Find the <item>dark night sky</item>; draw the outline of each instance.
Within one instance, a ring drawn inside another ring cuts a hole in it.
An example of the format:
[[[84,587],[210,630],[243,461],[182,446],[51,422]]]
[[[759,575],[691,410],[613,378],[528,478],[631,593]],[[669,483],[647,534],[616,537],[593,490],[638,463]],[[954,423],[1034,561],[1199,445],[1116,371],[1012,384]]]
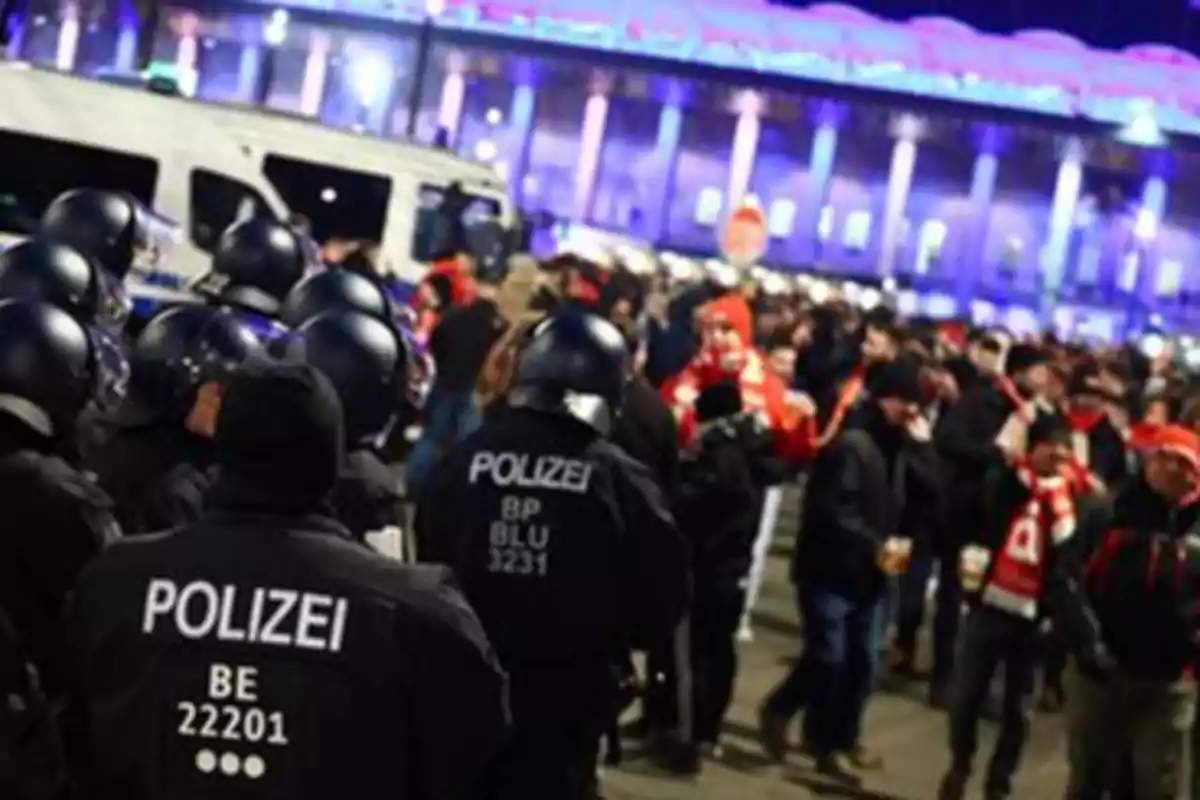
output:
[[[847,3],[885,18],[901,20],[916,16],[933,14],[956,18],[982,31],[1003,33],[1032,28],[1046,28],[1063,31],[1099,47],[1110,49],[1148,42],[1169,44],[1200,53],[1200,11],[1194,8],[1199,0],[855,0]],[[778,4],[802,7],[810,3],[775,0]]]

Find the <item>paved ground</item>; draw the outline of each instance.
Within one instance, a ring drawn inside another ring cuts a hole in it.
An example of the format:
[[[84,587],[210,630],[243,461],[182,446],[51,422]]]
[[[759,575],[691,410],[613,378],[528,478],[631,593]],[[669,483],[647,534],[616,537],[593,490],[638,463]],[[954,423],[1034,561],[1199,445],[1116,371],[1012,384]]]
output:
[[[766,800],[826,797],[893,798],[900,800],[933,800],[938,780],[947,763],[945,716],[924,706],[917,686],[907,693],[877,694],[872,700],[866,726],[868,744],[880,750],[886,759],[885,769],[868,777],[861,791],[830,785],[813,774],[811,761],[796,753],[783,768],[765,763],[753,735],[756,704],[782,674],[799,647],[791,589],[786,580],[784,548],[779,548],[772,558],[759,612],[755,642],[743,647],[741,672],[735,702],[727,728],[724,762],[706,765],[703,775],[693,781],[666,776],[644,760],[631,756],[621,767],[608,770],[604,778],[605,796],[614,800]],[[1065,781],[1064,739],[1060,717],[1038,715],[1014,796],[1023,800],[1057,800],[1063,796]],[[990,755],[993,737],[990,724],[983,723],[980,764]]]

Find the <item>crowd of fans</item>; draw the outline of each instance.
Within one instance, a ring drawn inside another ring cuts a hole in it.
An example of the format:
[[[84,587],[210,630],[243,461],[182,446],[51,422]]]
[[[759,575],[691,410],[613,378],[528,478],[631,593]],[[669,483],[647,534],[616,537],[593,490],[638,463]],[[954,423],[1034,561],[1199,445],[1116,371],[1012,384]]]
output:
[[[765,495],[783,482],[804,481],[802,519],[791,568],[805,640],[801,660],[761,705],[760,726],[765,752],[782,761],[789,747],[791,721],[803,711],[803,746],[826,775],[852,782],[884,764],[861,726],[864,707],[883,672],[903,681],[918,680],[918,638],[933,594],[929,703],[950,713],[950,759],[938,797],[964,798],[992,678],[1004,666],[999,739],[984,780],[986,798],[1009,797],[1020,761],[1032,698],[1051,713],[1069,705],[1070,798],[1175,798],[1183,781],[1179,741],[1190,728],[1195,704],[1193,591],[1197,556],[1192,548],[1200,459],[1200,384],[1179,353],[1127,343],[1097,346],[943,320],[903,317],[883,303],[857,307],[835,291],[811,292],[804,281],[759,280],[724,269],[683,279],[666,268],[633,271],[618,260],[565,254],[541,263],[518,257],[502,283],[475,283],[467,255],[445,260],[421,288],[438,375],[409,469],[409,490],[418,497],[430,463],[473,430],[504,390],[523,343],[547,311],[572,304],[605,316],[626,334],[637,365],[615,439],[656,472],[693,547],[688,681],[676,673],[677,640],[648,651],[638,732],[651,737],[670,766],[691,773],[720,748],[721,727],[737,672],[737,648]],[[689,703],[674,702],[685,682]]]

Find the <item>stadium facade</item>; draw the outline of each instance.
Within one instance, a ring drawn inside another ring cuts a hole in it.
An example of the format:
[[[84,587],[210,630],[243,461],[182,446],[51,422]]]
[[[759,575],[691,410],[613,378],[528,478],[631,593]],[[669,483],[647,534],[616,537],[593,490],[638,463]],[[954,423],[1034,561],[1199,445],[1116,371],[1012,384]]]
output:
[[[218,102],[253,102],[375,135],[444,139],[451,148],[496,165],[523,208],[629,232],[672,249],[711,253],[723,212],[749,198],[765,210],[772,236],[767,263],[913,286],[935,314],[969,309],[986,318],[998,308],[1010,325],[1030,327],[1051,321],[1108,336],[1158,317],[1185,326],[1200,303],[1200,272],[1194,268],[1200,240],[1200,192],[1187,143],[1200,129],[1200,61],[1182,50],[1156,43],[1134,44],[1120,51],[1098,51],[1065,34],[1039,29],[993,37],[941,16],[888,22],[844,6],[825,5],[796,9],[753,3],[624,0],[601,8],[578,0],[434,0],[313,0],[288,5],[202,5],[166,12],[154,54],[194,75],[196,96]],[[32,0],[12,55],[84,73],[131,67],[136,54],[134,16],[115,6],[45,6]]]

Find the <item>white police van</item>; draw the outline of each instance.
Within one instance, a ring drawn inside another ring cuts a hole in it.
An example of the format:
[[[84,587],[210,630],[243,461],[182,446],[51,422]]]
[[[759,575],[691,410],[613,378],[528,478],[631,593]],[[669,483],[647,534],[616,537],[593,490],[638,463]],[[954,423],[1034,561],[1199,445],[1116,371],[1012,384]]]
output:
[[[417,280],[424,273],[434,209],[448,186],[457,182],[471,199],[467,214],[486,214],[511,230],[517,215],[504,185],[491,168],[435,148],[327,128],[313,120],[241,106],[218,105],[10,62],[0,62],[0,211],[0,241],[28,234],[49,202],[62,191],[83,186],[124,190],[154,211],[158,270],[186,284],[204,273],[215,240],[226,227],[250,213],[268,212],[283,220],[298,212],[312,220],[317,238],[338,237],[379,243],[379,266],[405,280]]]

